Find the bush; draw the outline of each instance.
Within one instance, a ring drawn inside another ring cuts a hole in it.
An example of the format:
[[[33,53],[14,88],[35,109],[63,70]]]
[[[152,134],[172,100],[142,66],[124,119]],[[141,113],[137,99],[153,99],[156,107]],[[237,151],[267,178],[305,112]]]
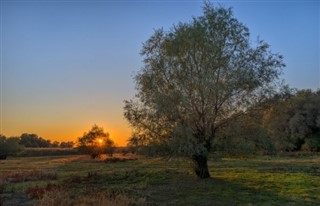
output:
[[[23,146],[19,144],[19,138],[13,137],[7,138],[4,136],[0,135],[0,160],[3,160],[7,158],[7,156],[12,155],[16,155],[21,151],[25,148]]]
[[[305,139],[305,143],[302,146],[301,150],[304,151],[316,152],[320,152],[320,134],[316,135],[314,135],[311,137]]]

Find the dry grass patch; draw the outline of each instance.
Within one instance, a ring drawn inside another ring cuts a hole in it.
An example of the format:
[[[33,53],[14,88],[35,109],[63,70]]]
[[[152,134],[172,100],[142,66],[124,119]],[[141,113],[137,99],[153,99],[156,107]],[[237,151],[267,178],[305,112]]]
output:
[[[115,206],[142,205],[147,204],[145,198],[131,198],[124,194],[115,194],[107,192],[101,192],[86,194],[79,197],[72,198],[70,194],[66,191],[59,189],[56,190],[46,191],[43,196],[36,204],[38,206],[54,206],[58,205],[69,206],[85,206],[89,205],[100,206]]]
[[[45,187],[36,186],[34,187],[29,187],[26,191],[25,193],[31,198],[34,199],[41,199],[44,195],[46,193],[52,191],[57,191],[63,188],[62,187],[61,185],[60,185],[48,183]]]
[[[57,174],[55,173],[47,173],[47,172],[32,170],[34,171],[30,171],[12,172],[5,172],[1,173],[0,180],[0,182],[16,183],[29,181],[44,180],[56,180],[57,178]]]

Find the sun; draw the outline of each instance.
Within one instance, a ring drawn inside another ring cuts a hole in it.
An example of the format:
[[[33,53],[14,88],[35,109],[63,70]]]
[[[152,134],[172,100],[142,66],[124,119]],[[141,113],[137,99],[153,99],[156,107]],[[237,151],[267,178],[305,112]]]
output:
[[[98,139],[98,142],[101,143],[104,141],[102,139]]]

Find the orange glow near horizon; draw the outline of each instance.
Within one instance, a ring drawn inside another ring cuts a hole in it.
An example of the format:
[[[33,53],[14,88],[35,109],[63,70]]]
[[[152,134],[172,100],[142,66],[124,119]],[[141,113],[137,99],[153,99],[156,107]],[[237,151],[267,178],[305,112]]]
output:
[[[18,101],[8,103],[4,107],[2,118],[2,125],[0,133],[8,137],[13,136],[19,136],[23,133],[33,133],[45,139],[61,142],[64,141],[70,141],[77,142],[78,137],[82,137],[84,133],[89,131],[92,127],[95,124],[103,128],[105,132],[109,133],[111,139],[119,146],[125,146],[131,134],[131,130],[127,122],[123,117],[122,100],[108,99],[106,94],[103,99],[89,98],[85,98],[81,103],[61,102],[62,101],[38,104],[38,105],[25,103],[20,105]],[[75,99],[71,101],[77,101]]]
[[[108,123],[100,121],[89,124],[91,123],[87,123],[80,125],[65,125],[62,128],[61,125],[50,125],[50,128],[46,125],[33,125],[25,124],[18,127],[16,125],[11,127],[4,125],[3,129],[0,133],[8,137],[15,136],[19,136],[23,133],[33,133],[45,139],[51,140],[51,142],[56,141],[60,142],[65,141],[65,142],[70,141],[77,142],[78,137],[81,137],[84,133],[89,131],[94,124],[96,124],[100,127],[103,127],[105,132],[109,133],[111,139],[115,142],[117,146],[127,146],[127,140],[130,136],[131,132],[129,127],[124,122],[119,122],[118,125],[114,124],[108,124],[113,127],[107,127]]]

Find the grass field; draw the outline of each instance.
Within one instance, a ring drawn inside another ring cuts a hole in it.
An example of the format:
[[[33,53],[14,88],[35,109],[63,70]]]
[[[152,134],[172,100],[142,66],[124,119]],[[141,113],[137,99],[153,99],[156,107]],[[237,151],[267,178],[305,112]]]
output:
[[[103,159],[93,160],[86,156],[77,155],[73,156],[36,157],[18,157],[0,161],[0,204],[5,205],[320,205],[320,156],[294,157],[275,157],[265,156],[243,159],[234,159],[228,158],[210,161],[209,165],[212,178],[204,180],[197,179],[192,171],[191,163],[184,159],[169,159],[171,160],[142,158],[120,162],[107,162]]]

